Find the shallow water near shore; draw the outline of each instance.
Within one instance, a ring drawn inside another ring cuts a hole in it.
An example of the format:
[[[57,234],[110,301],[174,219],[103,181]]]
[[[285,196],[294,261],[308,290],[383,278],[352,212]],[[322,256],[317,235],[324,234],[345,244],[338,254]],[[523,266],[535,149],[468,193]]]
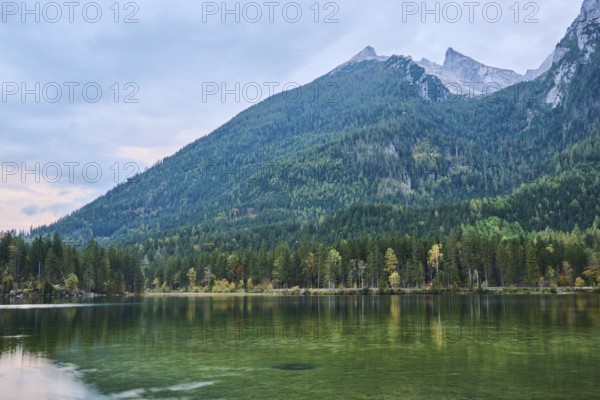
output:
[[[576,399],[597,397],[597,369],[600,364],[600,296],[593,293],[561,296],[481,295],[455,296],[444,295],[276,297],[272,296],[107,298],[75,303],[37,306],[13,304],[0,306],[0,376],[3,397],[28,399],[311,399],[320,398],[343,399],[465,399],[478,398],[501,399]]]

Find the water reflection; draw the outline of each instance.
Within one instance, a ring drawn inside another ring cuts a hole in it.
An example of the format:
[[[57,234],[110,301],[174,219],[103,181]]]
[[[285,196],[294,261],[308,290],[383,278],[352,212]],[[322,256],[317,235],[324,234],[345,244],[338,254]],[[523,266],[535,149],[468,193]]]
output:
[[[0,397],[13,399],[74,398],[98,399],[105,398],[139,399],[178,398],[268,399],[287,398],[358,398],[367,393],[378,393],[381,399],[398,399],[398,388],[403,387],[402,398],[517,398],[572,399],[593,398],[596,369],[600,363],[597,334],[600,323],[600,296],[381,296],[172,298],[168,297],[113,303],[107,300],[84,307],[0,308]],[[34,392],[22,396],[22,387],[41,388],[55,385],[64,392],[45,397]],[[475,387],[467,384],[474,381],[486,383]],[[540,393],[538,389],[549,386],[553,389]]]
[[[20,345],[10,350],[0,354],[0,365],[1,397],[7,399],[17,399],[54,400],[58,399],[71,400],[93,400],[106,398],[80,381],[81,374],[73,364],[56,364],[41,355],[27,352]]]

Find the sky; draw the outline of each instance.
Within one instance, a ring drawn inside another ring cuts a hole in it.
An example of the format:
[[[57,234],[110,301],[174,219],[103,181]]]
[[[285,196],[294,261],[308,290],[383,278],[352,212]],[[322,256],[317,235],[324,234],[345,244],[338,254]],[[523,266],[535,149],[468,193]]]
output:
[[[553,50],[579,12],[582,2],[565,0],[476,2],[375,0],[309,1],[204,2],[198,1],[53,1],[0,2],[0,210],[0,230],[24,230],[54,221],[79,208],[191,142],[207,134],[253,104],[287,88],[308,83],[345,62],[369,44],[381,55],[403,55],[442,63],[448,46],[487,65],[515,70],[520,73],[536,68]]]

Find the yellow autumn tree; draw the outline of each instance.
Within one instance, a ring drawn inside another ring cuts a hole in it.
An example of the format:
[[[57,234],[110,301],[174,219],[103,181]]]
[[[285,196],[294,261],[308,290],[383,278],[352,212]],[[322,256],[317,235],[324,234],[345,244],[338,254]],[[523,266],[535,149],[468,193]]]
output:
[[[394,251],[392,248],[388,248],[385,255],[384,261],[385,267],[385,271],[390,274],[391,274],[396,271],[398,265],[398,261]]]
[[[436,277],[438,276],[439,272],[440,265],[443,260],[444,256],[442,252],[442,245],[435,243],[431,248],[428,253],[428,263],[430,267],[436,270]],[[438,281],[439,283],[439,278]]]
[[[398,274],[399,273],[395,271],[391,273],[389,277],[389,281],[392,288],[396,289],[400,287],[401,283],[400,275]]]
[[[189,284],[189,290],[191,290],[195,287],[197,279],[197,273],[196,271],[193,267],[188,270],[187,275],[188,280]]]

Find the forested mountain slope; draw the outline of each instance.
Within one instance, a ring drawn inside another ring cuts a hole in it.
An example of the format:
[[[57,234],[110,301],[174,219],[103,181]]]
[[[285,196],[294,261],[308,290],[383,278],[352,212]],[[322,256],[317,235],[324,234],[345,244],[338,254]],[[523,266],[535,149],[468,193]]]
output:
[[[507,196],[514,204],[503,216],[520,221],[534,229],[548,227],[569,229],[576,223],[587,224],[597,211],[595,201],[579,201],[580,210],[567,216],[561,205],[545,216],[518,203],[538,194],[561,199],[559,183],[583,173],[587,195],[598,197],[596,160],[584,155],[597,154],[600,80],[600,56],[596,50],[598,40],[598,1],[585,0],[581,14],[558,46],[551,69],[533,82],[523,82],[483,98],[469,99],[453,96],[437,77],[431,76],[409,58],[396,56],[348,63],[304,87],[274,96],[243,112],[205,138],[200,139],[88,205],[53,224],[33,230],[32,235],[56,232],[81,243],[91,237],[129,242],[174,234],[184,229],[193,229],[222,237],[239,234],[239,229],[259,230],[276,225],[309,226],[324,220],[331,221],[356,205],[382,204],[414,211],[453,207],[473,200]],[[443,228],[450,231],[460,221],[456,217]],[[440,227],[425,218],[420,226]]]

